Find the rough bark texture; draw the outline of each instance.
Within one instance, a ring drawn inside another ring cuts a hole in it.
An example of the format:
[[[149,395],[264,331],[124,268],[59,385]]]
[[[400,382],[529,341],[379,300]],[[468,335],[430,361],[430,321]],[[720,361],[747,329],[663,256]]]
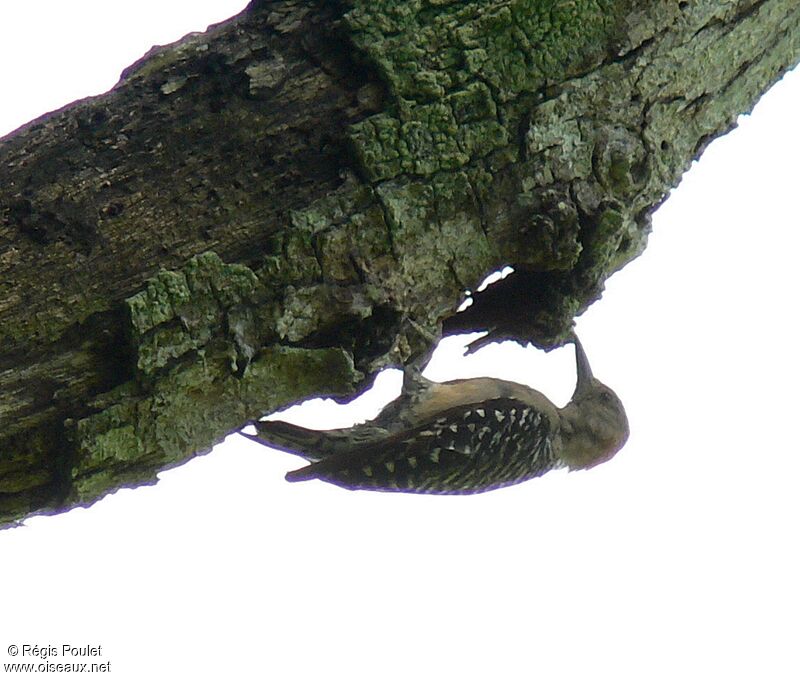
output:
[[[154,482],[158,471],[203,451],[248,419],[317,393],[351,395],[382,367],[423,356],[440,332],[482,327],[548,348],[562,342],[574,317],[600,296],[605,278],[643,251],[651,213],[711,139],[727,131],[773,82],[800,58],[800,7],[795,0],[479,0],[353,0],[349,2],[255,2],[240,17],[151,53],[127,70],[113,91],[45,116],[0,141],[0,522],[90,502],[121,486]],[[453,310],[486,274],[510,263],[517,270],[456,317]]]

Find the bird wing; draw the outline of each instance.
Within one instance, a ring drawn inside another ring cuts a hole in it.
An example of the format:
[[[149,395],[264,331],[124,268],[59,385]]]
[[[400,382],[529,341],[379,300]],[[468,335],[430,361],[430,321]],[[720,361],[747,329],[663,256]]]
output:
[[[432,493],[464,493],[479,492],[514,483],[542,474],[560,465],[554,446],[555,422],[544,412],[513,398],[499,398],[480,403],[464,404],[442,412],[435,417],[405,430],[388,434],[380,439],[352,445],[348,448],[288,474],[287,481],[300,481],[318,478],[347,488]]]

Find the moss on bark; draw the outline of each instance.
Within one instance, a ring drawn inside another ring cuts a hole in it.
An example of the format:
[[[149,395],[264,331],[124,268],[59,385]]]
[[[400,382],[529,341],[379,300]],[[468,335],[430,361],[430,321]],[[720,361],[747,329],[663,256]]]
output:
[[[606,279],[645,248],[651,213],[711,139],[729,130],[765,89],[800,58],[800,9],[794,0],[626,0],[368,1],[263,0],[225,24],[152,52],[126,71],[113,91],[40,118],[0,143],[0,521],[92,501],[117,487],[152,482],[158,470],[181,462],[214,444],[249,418],[319,393],[352,394],[380,369],[425,355],[440,332],[487,329],[491,338],[512,337],[549,348],[563,340],[577,314],[600,296]],[[480,295],[465,314],[454,310],[485,275],[507,264],[517,272]]]

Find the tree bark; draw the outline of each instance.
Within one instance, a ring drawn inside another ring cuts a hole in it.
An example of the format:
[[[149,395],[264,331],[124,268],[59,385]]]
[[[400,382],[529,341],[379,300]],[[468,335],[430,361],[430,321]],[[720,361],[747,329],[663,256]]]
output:
[[[800,59],[800,8],[794,0],[574,0],[474,0],[353,0],[346,2],[285,0],[256,2],[229,21],[152,52],[126,70],[114,90],[41,117],[0,142],[0,522],[88,503],[119,487],[155,482],[157,472],[203,452],[249,419],[317,394],[352,395],[383,368],[421,358],[443,332],[482,329],[549,348],[565,341],[574,317],[600,296],[605,279],[644,249],[652,212],[712,139],[728,131],[778,77]],[[479,295],[464,314],[454,311],[485,275],[507,264],[516,272]]]

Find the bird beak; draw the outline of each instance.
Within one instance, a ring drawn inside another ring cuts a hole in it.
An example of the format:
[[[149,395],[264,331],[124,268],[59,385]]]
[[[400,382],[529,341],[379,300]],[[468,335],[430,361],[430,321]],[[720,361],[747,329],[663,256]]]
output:
[[[579,340],[576,335],[573,335],[576,356],[577,372],[577,382],[573,398],[584,393],[590,389],[593,379],[593,375],[587,357]]]

